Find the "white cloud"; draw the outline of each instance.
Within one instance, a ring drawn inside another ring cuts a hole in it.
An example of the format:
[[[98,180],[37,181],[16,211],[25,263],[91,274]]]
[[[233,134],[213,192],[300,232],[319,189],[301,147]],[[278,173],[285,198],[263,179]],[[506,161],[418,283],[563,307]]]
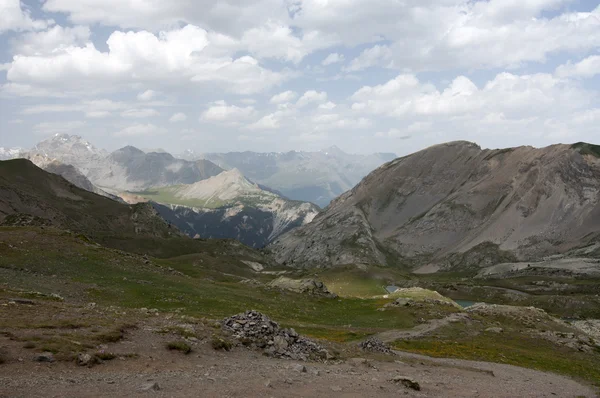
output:
[[[265,116],[260,119],[256,122],[247,127],[251,130],[270,130],[279,128],[281,125],[280,121],[281,121],[278,113],[273,113]]]
[[[293,91],[289,90],[284,92],[283,92],[273,96],[270,100],[270,103],[274,104],[278,104],[290,102],[297,98],[297,93]]]
[[[314,90],[309,90],[304,93],[298,100],[295,104],[299,107],[303,107],[311,103],[324,103],[327,99],[327,92],[318,92]]]
[[[570,62],[564,65],[559,66],[556,70],[556,75],[560,77],[573,77],[590,78],[596,75],[600,74],[600,55],[593,55],[595,56],[590,56],[574,64]]]
[[[343,69],[346,71],[353,72],[363,70],[374,66],[389,67],[393,67],[393,54],[389,47],[384,45],[375,45],[374,47],[364,50],[359,56],[352,60],[349,66]]]
[[[39,30],[44,29],[54,22],[51,20],[34,20],[31,16],[29,9],[22,9],[23,5],[20,0],[0,0],[0,34],[6,31],[12,30],[16,31]]]
[[[151,90],[147,90],[143,92],[142,92],[137,95],[137,99],[141,101],[149,101],[153,99],[156,95],[157,94],[155,91]]]
[[[390,60],[396,67],[417,70],[442,70],[455,67],[482,68],[517,66],[527,62],[544,62],[549,55],[564,51],[580,53],[599,47],[600,41],[600,7],[590,12],[557,12],[557,8],[570,2],[570,0],[552,0],[510,1],[505,0],[473,1],[463,0],[421,1],[357,0],[337,1],[306,0],[301,3],[301,11],[294,17],[294,24],[303,29],[318,30],[322,35],[336,34],[344,45],[351,46],[385,40],[391,52]],[[356,69],[362,65],[357,60]],[[365,53],[365,60],[370,58]]]
[[[60,122],[42,122],[37,124],[33,126],[33,131],[37,134],[45,135],[56,134],[69,133],[75,130],[83,128],[87,124],[82,121],[62,121]]]
[[[153,124],[134,124],[112,134],[116,137],[146,136],[150,136],[163,134],[167,131],[165,128],[157,126]]]
[[[331,53],[322,61],[322,65],[326,66],[329,65],[341,62],[343,62],[345,58],[343,54],[335,53]]]
[[[182,122],[187,120],[187,118],[186,114],[179,112],[172,115],[169,120],[172,123]]]
[[[47,30],[35,32],[28,32],[12,40],[13,51],[17,54],[22,55],[49,55],[65,51],[69,47],[80,45],[84,45],[90,38],[90,31],[88,27],[83,26],[67,27],[63,27],[59,25],[55,25]]]
[[[337,105],[334,103],[330,101],[329,101],[326,103],[320,104],[318,108],[324,110],[332,110],[332,109],[336,108]]]
[[[286,74],[271,71],[260,66],[257,60],[249,56],[243,56],[236,59],[222,54],[214,57],[219,52],[210,40],[213,36],[205,30],[195,26],[188,25],[180,29],[160,32],[158,36],[146,31],[132,32],[114,31],[107,40],[108,52],[100,52],[90,41],[82,47],[72,45],[63,48],[61,52],[44,55],[16,55],[7,72],[7,79],[10,83],[34,87],[35,89],[52,90],[63,92],[75,91],[87,95],[92,95],[98,92],[129,89],[127,84],[160,82],[164,85],[172,85],[189,86],[190,80],[199,84],[208,84],[227,91],[240,94],[251,94],[262,91],[280,83],[287,78]]]
[[[224,100],[214,102],[206,111],[204,111],[201,116],[201,121],[218,122],[238,122],[241,120],[247,119],[253,115],[255,109],[251,106],[245,107],[239,107],[235,105],[228,105]]]
[[[146,118],[156,116],[160,114],[155,109],[147,108],[142,108],[140,109],[129,109],[121,113],[121,116],[127,118]]]
[[[204,0],[200,3],[194,1],[186,0],[155,1],[150,3],[143,1],[101,0],[47,0],[43,6],[46,11],[66,13],[71,21],[82,24],[91,24],[98,23],[108,26],[118,26],[124,28],[139,28],[157,31],[182,22],[197,25],[205,26],[237,37],[249,29],[275,21],[283,21],[288,19],[288,10],[285,3],[279,0],[255,0],[228,2],[224,2],[220,0]]]

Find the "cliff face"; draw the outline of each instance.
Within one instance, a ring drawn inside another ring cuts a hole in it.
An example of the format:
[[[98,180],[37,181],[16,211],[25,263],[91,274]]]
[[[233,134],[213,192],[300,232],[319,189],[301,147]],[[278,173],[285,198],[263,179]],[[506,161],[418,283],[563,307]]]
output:
[[[448,267],[447,258],[482,247],[490,253],[490,242],[501,258],[512,255],[521,259],[535,259],[546,255],[563,252],[583,243],[600,232],[600,159],[593,146],[585,144],[552,146],[540,149],[525,147],[495,150],[483,150],[475,144],[464,142],[453,142],[435,146],[385,164],[364,178],[360,184],[337,199],[311,223],[281,237],[271,246],[278,261],[293,266],[309,266],[326,267],[352,263],[405,264],[414,268],[433,263]]]

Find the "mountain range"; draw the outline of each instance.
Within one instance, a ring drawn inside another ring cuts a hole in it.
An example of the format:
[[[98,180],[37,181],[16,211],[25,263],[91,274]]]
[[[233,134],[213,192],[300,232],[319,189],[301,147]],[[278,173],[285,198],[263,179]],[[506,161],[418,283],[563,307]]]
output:
[[[252,181],[267,186],[280,192],[285,196],[292,199],[311,202],[323,207],[329,204],[331,200],[353,187],[370,172],[384,163],[394,159],[397,155],[390,153],[379,153],[368,155],[360,155],[348,154],[334,146],[317,152],[309,152],[293,151],[280,153],[274,152],[268,153],[246,152],[215,153],[197,154],[188,151],[181,156],[191,159],[201,158],[209,160],[225,169],[231,169],[236,168]]]
[[[385,164],[371,173],[358,185],[336,199],[311,223],[289,232],[278,239],[271,247],[279,263],[300,267],[328,267],[349,264],[381,264],[401,266],[421,272],[448,270],[461,266],[480,266],[520,260],[529,261],[567,252],[579,246],[598,241],[600,236],[600,147],[587,144],[555,145],[544,148],[523,147],[493,150],[483,149],[471,142],[452,142],[435,146]]]
[[[282,234],[293,228],[310,222],[318,213],[320,209],[316,206],[307,202],[292,201],[264,189],[244,177],[236,168],[192,184],[158,188],[123,196],[124,199],[132,201],[151,200],[161,215],[189,235],[207,238],[234,238],[251,247],[263,247]]]
[[[192,161],[177,159],[167,152],[145,152],[130,145],[110,153],[98,149],[82,137],[59,134],[39,143],[30,151],[22,155],[46,170],[60,175],[80,188],[108,197],[133,203],[152,201],[161,215],[192,237],[211,238],[233,238],[253,247],[263,247],[291,228],[307,223],[318,213],[319,208],[311,203],[289,200],[273,189],[251,182],[237,170],[225,171],[208,160],[201,159]]]
[[[24,226],[22,225],[50,226],[83,234],[98,240],[118,234],[123,237],[135,237],[139,236],[163,238],[183,236],[176,228],[171,228],[169,224],[161,218],[153,207],[149,204],[126,205],[77,187],[58,175],[47,172],[34,165],[31,161],[24,159],[0,161],[0,224],[5,225]]]

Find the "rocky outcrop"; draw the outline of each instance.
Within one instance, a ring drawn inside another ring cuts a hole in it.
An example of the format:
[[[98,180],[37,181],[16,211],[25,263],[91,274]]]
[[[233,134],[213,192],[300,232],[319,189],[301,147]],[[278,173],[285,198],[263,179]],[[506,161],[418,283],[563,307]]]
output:
[[[293,279],[282,276],[269,283],[268,286],[279,289],[293,291],[293,292],[330,297],[334,298],[338,296],[332,293],[331,293],[323,282],[312,279]]]
[[[367,176],[361,183],[332,202],[312,223],[283,235],[271,247],[279,263],[294,267],[327,267],[349,264],[403,265],[428,272],[441,270],[473,268],[517,260],[528,261],[553,254],[562,253],[598,238],[600,227],[600,157],[587,146],[555,145],[541,149],[524,147],[496,150],[483,149],[470,142],[454,142],[435,146],[385,164]]]
[[[306,338],[301,336],[293,329],[285,329],[265,315],[255,311],[249,311],[224,319],[221,324],[224,331],[230,333],[232,337],[244,345],[254,349],[262,350],[264,354],[273,357],[297,360],[320,360],[329,359],[330,355],[326,350],[318,344]]]

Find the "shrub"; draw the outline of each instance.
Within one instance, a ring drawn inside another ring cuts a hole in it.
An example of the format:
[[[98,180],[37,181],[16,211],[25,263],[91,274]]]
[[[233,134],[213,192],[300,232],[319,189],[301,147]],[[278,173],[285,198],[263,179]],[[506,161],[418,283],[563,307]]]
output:
[[[167,343],[167,348],[170,350],[176,350],[181,352],[185,354],[189,354],[192,350],[192,348],[186,343],[182,341],[175,341]]]

